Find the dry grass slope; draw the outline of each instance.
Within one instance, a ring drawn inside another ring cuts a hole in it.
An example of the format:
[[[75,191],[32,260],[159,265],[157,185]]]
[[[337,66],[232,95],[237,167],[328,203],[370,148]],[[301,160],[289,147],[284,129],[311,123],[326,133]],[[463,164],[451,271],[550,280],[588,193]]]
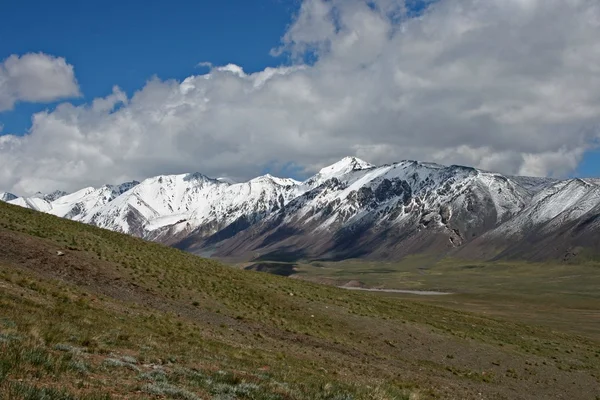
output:
[[[251,271],[242,271],[153,243],[0,203],[0,397],[15,399],[293,399],[352,400],[365,399],[516,399],[563,398],[577,393],[578,399],[597,399],[600,382],[600,345],[591,339],[404,299],[354,292]]]

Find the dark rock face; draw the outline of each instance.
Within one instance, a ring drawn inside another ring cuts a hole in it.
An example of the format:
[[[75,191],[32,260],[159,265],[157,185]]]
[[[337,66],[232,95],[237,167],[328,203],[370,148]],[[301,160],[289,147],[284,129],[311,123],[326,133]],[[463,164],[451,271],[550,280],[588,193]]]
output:
[[[439,213],[441,218],[441,222],[445,225],[447,225],[449,221],[451,216],[451,212],[450,207],[449,207],[446,205],[441,205],[440,208]]]
[[[69,219],[81,214],[84,210],[84,209],[80,203],[76,203],[71,209],[65,216],[65,218],[69,218]]]
[[[119,195],[126,192],[131,189],[138,185],[139,185],[140,182],[136,181],[130,181],[132,182],[127,182],[119,185],[119,186],[116,187],[116,191],[118,194]]]
[[[348,200],[355,203],[356,207],[367,209],[375,209],[381,204],[393,199],[397,200],[404,205],[408,205],[412,198],[412,190],[408,182],[400,179],[384,179],[373,189],[370,187],[363,187],[353,192],[348,196]]]
[[[49,194],[44,195],[43,198],[45,200],[49,202],[55,201],[56,200],[68,194],[67,192],[57,190]]]
[[[375,190],[374,195],[378,202],[383,202],[396,197],[400,197],[403,204],[407,205],[412,197],[412,190],[410,186],[406,181],[397,178],[392,180],[388,179],[383,179],[379,186]]]
[[[355,203],[357,207],[364,208],[372,208],[376,206],[375,199],[375,195],[372,189],[368,187],[363,187],[358,190],[353,192],[348,196],[348,200]]]

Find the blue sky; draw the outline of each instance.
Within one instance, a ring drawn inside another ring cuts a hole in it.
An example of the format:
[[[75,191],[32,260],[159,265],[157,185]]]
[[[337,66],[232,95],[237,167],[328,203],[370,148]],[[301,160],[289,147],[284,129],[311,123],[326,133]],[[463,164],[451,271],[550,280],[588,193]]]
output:
[[[596,69],[600,59],[596,44],[600,31],[600,3],[583,0],[560,2],[489,0],[407,0],[408,10],[403,7],[404,0],[301,0],[141,1],[22,0],[1,2],[0,16],[0,189],[23,193],[113,183],[167,173],[203,172],[207,175],[246,179],[265,173],[303,178],[348,155],[360,157],[376,165],[407,159],[473,166],[502,173],[541,176],[600,176],[600,81]],[[283,47],[282,56],[272,57],[271,49]],[[212,62],[213,69],[197,65],[203,62]],[[221,68],[230,63],[241,67]]]
[[[188,76],[206,72],[206,68],[198,67],[198,63],[207,61],[217,65],[232,63],[243,66],[248,73],[286,62],[284,57],[275,58],[268,53],[276,47],[299,4],[296,0],[266,0],[172,1],[156,0],[134,1],[109,0],[97,1],[65,0],[58,1],[34,0],[3,1],[0,7],[0,60],[12,54],[22,54],[30,52],[42,52],[63,57],[73,66],[84,97],[71,102],[78,104],[109,93],[116,84],[129,95],[143,87],[145,82],[155,75],[162,79],[183,79]],[[3,133],[21,134],[30,127],[32,113],[52,107],[56,104],[36,104],[20,102],[13,111],[0,113],[0,121],[4,126]]]

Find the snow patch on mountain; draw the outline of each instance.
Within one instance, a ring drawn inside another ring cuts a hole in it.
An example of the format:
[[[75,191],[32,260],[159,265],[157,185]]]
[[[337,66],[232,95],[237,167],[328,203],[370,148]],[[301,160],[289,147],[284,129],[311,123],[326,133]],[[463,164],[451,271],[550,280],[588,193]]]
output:
[[[302,183],[305,189],[313,188],[332,178],[340,177],[355,171],[365,170],[374,167],[374,166],[365,161],[355,157],[346,157],[341,160],[333,164],[323,168],[314,176]]]
[[[42,198],[36,197],[32,197],[30,198],[17,198],[7,202],[8,203],[31,209],[38,211],[45,212],[50,212],[52,208],[52,204]]]
[[[325,167],[320,170],[318,175],[325,177],[339,176],[340,175],[346,174],[352,171],[367,169],[374,166],[365,161],[354,157],[346,157],[341,160],[329,166]]]
[[[215,179],[218,180],[220,182],[226,183],[231,185],[237,183],[237,182],[230,178],[224,177],[220,177]]]

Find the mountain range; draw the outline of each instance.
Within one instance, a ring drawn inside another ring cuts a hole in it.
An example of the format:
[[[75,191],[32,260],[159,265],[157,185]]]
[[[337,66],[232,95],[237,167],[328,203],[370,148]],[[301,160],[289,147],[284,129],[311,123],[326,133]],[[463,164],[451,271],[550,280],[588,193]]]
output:
[[[114,186],[90,187],[69,194],[60,191],[26,197],[0,192],[0,199],[6,202],[166,244],[201,255],[240,260],[266,260],[295,261],[301,259],[330,259],[367,258],[383,260],[399,259],[408,255],[426,253],[472,259],[518,258],[531,260],[560,259],[567,261],[580,256],[594,256],[600,244],[600,179],[556,179],[509,176],[468,167],[411,161],[375,166],[355,157],[347,157],[303,181],[264,175],[243,183],[210,178],[201,174],[164,175]]]

